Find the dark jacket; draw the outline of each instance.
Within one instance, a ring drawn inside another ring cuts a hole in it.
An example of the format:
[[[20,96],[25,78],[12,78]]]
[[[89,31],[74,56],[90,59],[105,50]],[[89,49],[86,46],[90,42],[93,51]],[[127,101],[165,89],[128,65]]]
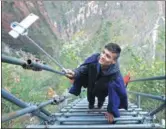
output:
[[[123,108],[127,110],[128,106],[127,94],[123,79],[123,78],[120,72],[118,63],[111,65],[110,66],[108,70],[104,72],[101,72],[100,63],[99,65],[98,61],[100,54],[96,53],[98,54],[94,54],[86,59],[83,64],[79,65],[81,66],[73,71],[75,71],[75,80],[72,87],[69,92],[76,95],[79,95],[81,91],[81,88],[82,86],[87,87],[88,91],[88,101],[90,102],[94,96],[100,97],[104,97],[108,95],[108,102],[107,111],[113,114],[115,118],[120,116],[119,110],[117,109],[122,108]]]

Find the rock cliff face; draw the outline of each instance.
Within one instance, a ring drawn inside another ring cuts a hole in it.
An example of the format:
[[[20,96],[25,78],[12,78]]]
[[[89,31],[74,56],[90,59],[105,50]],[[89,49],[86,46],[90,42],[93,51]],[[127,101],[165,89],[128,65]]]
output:
[[[104,22],[110,22],[110,31],[109,35],[110,41],[118,42],[120,44],[125,47],[126,45],[141,46],[146,47],[145,41],[149,40],[150,44],[152,48],[152,54],[155,50],[156,38],[158,34],[156,30],[160,27],[163,28],[165,24],[165,3],[161,1],[122,1],[2,1],[2,41],[7,44],[11,46],[12,48],[21,49],[25,51],[30,51],[35,54],[38,54],[33,45],[31,45],[25,38],[21,37],[17,39],[14,39],[7,34],[10,30],[10,26],[11,22],[16,21],[20,22],[21,20],[25,18],[28,14],[33,13],[39,16],[41,18],[29,28],[29,36],[40,45],[46,49],[52,55],[58,54],[60,47],[60,41],[66,41],[70,42],[73,38],[83,33],[84,37],[84,40],[91,40],[98,31],[103,23]]]

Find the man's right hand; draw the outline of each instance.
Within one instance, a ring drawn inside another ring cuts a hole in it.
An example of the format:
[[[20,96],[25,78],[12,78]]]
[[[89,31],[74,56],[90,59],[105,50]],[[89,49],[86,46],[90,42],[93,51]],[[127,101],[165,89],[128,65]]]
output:
[[[65,75],[66,77],[70,79],[74,79],[75,73],[75,72],[69,69],[66,69],[64,70],[66,74]]]

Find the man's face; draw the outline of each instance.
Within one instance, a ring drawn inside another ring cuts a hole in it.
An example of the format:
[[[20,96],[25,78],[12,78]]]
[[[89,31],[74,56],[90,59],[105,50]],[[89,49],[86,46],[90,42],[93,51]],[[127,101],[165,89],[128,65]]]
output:
[[[116,62],[116,58],[117,54],[115,53],[110,52],[108,49],[104,49],[100,55],[99,62],[100,64],[104,66],[108,66],[112,64],[115,64]]]

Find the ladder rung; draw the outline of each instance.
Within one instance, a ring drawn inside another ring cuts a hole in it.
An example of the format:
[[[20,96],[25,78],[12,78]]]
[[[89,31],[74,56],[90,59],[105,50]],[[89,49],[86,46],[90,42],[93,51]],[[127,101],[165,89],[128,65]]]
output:
[[[163,128],[162,126],[158,124],[153,124],[153,123],[151,124],[133,124],[119,125],[111,124],[95,125],[30,125],[26,127],[29,128],[47,128],[62,129],[109,129],[107,128],[112,129],[117,129],[115,128],[122,129],[138,129],[143,128],[150,129],[154,128],[153,129]]]
[[[62,109],[61,112],[106,112],[106,109]],[[125,112],[138,111],[142,111],[142,109],[140,108],[131,108],[127,110],[123,109],[119,109],[120,112]]]
[[[105,117],[101,116],[97,116],[99,117],[68,117],[70,118],[60,117],[56,119],[60,122],[103,122],[107,121],[108,122]],[[143,117],[122,117],[118,118],[114,118],[114,121],[139,121],[143,120]]]
[[[92,113],[83,112],[79,113],[75,112],[76,113],[63,113],[65,114],[61,113],[57,113],[53,115],[58,116],[63,116],[67,117],[74,116],[104,116],[104,113],[96,113],[90,112]],[[141,115],[145,115],[149,112],[120,112],[120,115],[123,116],[130,116]]]
[[[80,126],[85,125],[98,125],[109,124],[108,121],[100,121],[96,122],[92,121],[94,122],[58,122],[62,125],[82,125]],[[139,124],[142,122],[138,121],[118,121],[114,124],[118,125],[117,124],[119,125],[122,124]]]
[[[72,109],[70,108],[75,109],[88,109],[88,106],[75,106],[71,107],[69,106],[64,108],[68,109]],[[130,106],[128,107],[132,109],[133,108],[138,108],[136,105],[134,106]],[[102,109],[106,109],[108,107],[104,105],[102,108]],[[97,107],[97,105],[94,106]]]

